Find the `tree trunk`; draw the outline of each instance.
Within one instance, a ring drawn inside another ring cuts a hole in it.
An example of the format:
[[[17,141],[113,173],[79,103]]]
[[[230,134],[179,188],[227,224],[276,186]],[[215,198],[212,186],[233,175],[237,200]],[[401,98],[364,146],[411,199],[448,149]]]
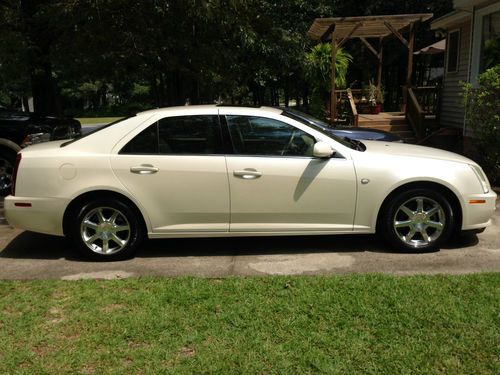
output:
[[[31,79],[33,100],[34,112],[44,115],[61,115],[61,109],[57,98],[56,89],[56,85],[52,77],[52,71],[50,63],[44,62],[42,58],[38,59],[31,60],[32,70]]]
[[[47,20],[39,15],[40,1],[36,0],[24,0],[20,2],[19,8],[24,30],[29,43],[28,50],[28,60],[31,70],[31,82],[34,105],[34,111],[44,115],[61,115],[61,108],[58,98],[56,84],[53,78],[50,51],[51,45],[58,36],[50,27]]]

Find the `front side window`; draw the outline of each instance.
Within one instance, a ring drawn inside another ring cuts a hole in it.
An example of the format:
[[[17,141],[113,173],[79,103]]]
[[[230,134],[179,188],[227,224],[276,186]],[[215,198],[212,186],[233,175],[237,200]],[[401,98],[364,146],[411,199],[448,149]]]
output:
[[[198,115],[194,116],[181,116],[164,118],[147,128],[137,135],[121,150],[120,154],[180,154],[197,155],[218,154],[222,154],[222,141],[218,116],[214,115]]]
[[[226,116],[234,149],[235,154],[246,155],[279,156],[297,156],[312,157],[315,141],[314,137],[303,131],[289,124],[269,118],[249,116]]]

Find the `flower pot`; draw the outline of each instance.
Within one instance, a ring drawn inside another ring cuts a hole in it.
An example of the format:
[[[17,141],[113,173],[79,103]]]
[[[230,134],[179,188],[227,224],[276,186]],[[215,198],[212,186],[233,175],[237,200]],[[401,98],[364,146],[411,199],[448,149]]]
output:
[[[376,104],[378,105],[370,106],[370,113],[373,114],[379,114],[381,110],[381,104]]]

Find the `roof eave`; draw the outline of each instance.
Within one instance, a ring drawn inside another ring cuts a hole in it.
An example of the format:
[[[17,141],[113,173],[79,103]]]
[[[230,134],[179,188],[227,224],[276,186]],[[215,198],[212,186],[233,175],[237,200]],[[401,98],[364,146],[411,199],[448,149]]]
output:
[[[448,28],[453,25],[467,20],[471,18],[471,13],[463,10],[456,10],[435,20],[431,22],[431,30],[444,29]]]

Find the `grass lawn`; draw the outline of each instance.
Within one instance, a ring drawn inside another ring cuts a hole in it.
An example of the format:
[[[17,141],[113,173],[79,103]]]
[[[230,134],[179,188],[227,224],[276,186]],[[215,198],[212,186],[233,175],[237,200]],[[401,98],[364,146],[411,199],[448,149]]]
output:
[[[82,125],[103,124],[110,123],[118,120],[124,117],[88,117],[86,118],[76,118]]]
[[[198,374],[293,374],[316,373],[339,374],[498,374],[500,350],[500,274],[478,274],[462,276],[420,276],[400,277],[379,275],[319,276],[208,279],[198,278],[146,278],[109,281],[0,281],[0,374],[49,374],[76,373],[116,374],[155,373]]]

